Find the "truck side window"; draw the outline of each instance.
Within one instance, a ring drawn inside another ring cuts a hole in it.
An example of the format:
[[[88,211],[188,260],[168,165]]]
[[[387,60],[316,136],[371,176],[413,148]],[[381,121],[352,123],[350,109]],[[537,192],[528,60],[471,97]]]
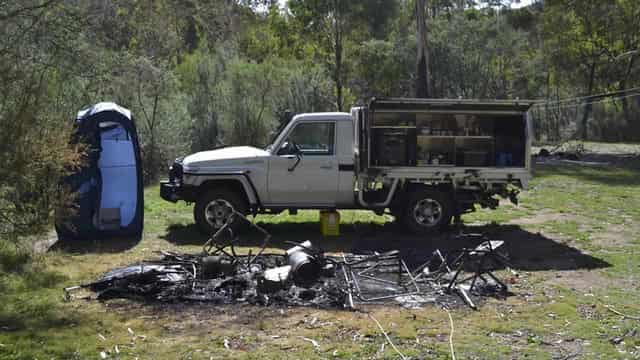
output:
[[[325,156],[334,154],[335,123],[331,122],[315,122],[311,123],[302,123],[297,125],[289,137],[291,139],[297,144],[304,156],[310,156],[321,155]]]

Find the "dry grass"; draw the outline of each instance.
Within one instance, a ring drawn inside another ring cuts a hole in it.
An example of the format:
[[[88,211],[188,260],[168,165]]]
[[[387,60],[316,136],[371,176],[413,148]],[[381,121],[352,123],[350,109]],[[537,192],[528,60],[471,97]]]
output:
[[[1,253],[0,302],[0,359],[97,358],[101,352],[111,358],[206,359],[397,358],[382,334],[366,313],[308,308],[262,308],[250,306],[213,306],[209,304],[152,304],[121,300],[108,302],[84,301],[62,302],[62,287],[93,279],[106,270],[153,256],[157,249],[197,252],[204,239],[193,230],[190,207],[162,202],[155,187],[146,191],[146,226],[143,240],[139,243],[126,241],[92,242],[53,251],[25,265],[23,259],[6,247]],[[523,195],[521,207],[506,206],[494,212],[483,211],[466,217],[465,221],[504,240],[521,275],[511,289],[515,295],[503,300],[489,299],[477,312],[462,308],[451,311],[456,331],[454,338],[457,358],[568,358],[639,358],[640,340],[637,321],[617,315],[604,307],[609,304],[625,314],[640,315],[638,282],[640,257],[640,173],[639,169],[560,165],[537,168],[531,191]],[[427,240],[408,236],[385,219],[366,212],[343,211],[343,238],[321,239],[316,212],[302,212],[296,218],[285,215],[258,218],[274,235],[273,252],[286,247],[284,240],[314,240],[332,252],[348,251],[354,247],[390,247],[406,243],[428,246],[455,246],[442,239]],[[373,306],[362,309],[376,317],[399,349],[409,358],[449,358],[449,321],[446,313],[433,305],[418,310]],[[318,347],[304,338],[316,340]],[[246,251],[254,245],[250,240]]]

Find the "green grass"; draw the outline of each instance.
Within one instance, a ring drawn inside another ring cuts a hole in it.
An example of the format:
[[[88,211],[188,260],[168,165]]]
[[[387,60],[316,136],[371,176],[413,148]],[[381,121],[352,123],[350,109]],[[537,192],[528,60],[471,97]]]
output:
[[[114,359],[117,345],[120,358],[201,359],[397,358],[388,344],[381,350],[384,339],[373,322],[364,313],[303,308],[284,309],[243,306],[213,306],[205,304],[147,304],[121,300],[104,303],[84,300],[63,301],[61,288],[90,280],[111,268],[155,256],[154,251],[164,249],[198,253],[204,238],[195,232],[190,206],[164,202],[158,196],[157,186],[145,190],[145,233],[140,243],[126,241],[92,242],[31,257],[5,244],[0,247],[0,359],[76,359],[99,358],[101,350]],[[519,206],[506,205],[494,211],[482,210],[464,217],[465,223],[490,224],[493,231],[518,230],[517,234],[538,237],[553,249],[578,252],[609,265],[588,270],[580,265],[562,267],[563,258],[539,268],[523,269],[513,291],[516,295],[503,300],[488,300],[477,313],[463,307],[452,310],[455,328],[454,342],[458,358],[522,358],[545,359],[579,353],[579,358],[596,359],[637,358],[640,334],[633,334],[637,321],[625,319],[606,309],[605,304],[636,317],[640,313],[638,279],[640,272],[640,172],[636,169],[558,165],[538,167],[530,190],[522,194]],[[287,246],[284,240],[297,241],[311,239],[331,251],[347,251],[353,246],[365,244],[393,246],[393,242],[406,237],[388,216],[377,216],[367,211],[341,211],[343,237],[326,240],[319,235],[318,212],[301,210],[298,215],[259,216],[257,222],[275,235],[271,251],[278,251]],[[382,324],[405,355],[415,358],[449,359],[449,324],[447,314],[434,306],[412,311],[391,306],[367,308]],[[622,336],[625,344],[614,345],[610,339]],[[317,350],[304,337],[317,340],[320,346]],[[226,338],[232,349],[224,348]]]

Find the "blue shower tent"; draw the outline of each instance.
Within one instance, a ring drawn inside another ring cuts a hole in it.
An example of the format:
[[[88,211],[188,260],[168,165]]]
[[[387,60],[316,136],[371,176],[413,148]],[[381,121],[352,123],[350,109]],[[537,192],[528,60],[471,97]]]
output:
[[[124,236],[140,237],[143,229],[143,189],[142,168],[137,131],[130,111],[114,103],[100,103],[79,112],[75,124],[75,130],[72,141],[87,144],[87,160],[82,168],[64,180],[76,194],[71,217],[57,219],[56,229],[60,238],[94,238]]]

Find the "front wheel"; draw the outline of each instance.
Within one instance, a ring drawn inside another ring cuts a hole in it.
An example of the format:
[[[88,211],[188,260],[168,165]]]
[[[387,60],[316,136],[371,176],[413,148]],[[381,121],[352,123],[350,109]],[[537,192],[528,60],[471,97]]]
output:
[[[426,234],[438,232],[450,224],[453,213],[453,202],[450,196],[445,192],[434,190],[426,189],[414,191],[408,194],[408,200],[402,216],[403,223],[413,232],[419,234]]]
[[[243,215],[247,213],[247,204],[245,200],[235,192],[225,189],[210,190],[197,200],[194,209],[194,219],[201,232],[207,235],[211,235],[221,228],[229,219],[234,210]]]

